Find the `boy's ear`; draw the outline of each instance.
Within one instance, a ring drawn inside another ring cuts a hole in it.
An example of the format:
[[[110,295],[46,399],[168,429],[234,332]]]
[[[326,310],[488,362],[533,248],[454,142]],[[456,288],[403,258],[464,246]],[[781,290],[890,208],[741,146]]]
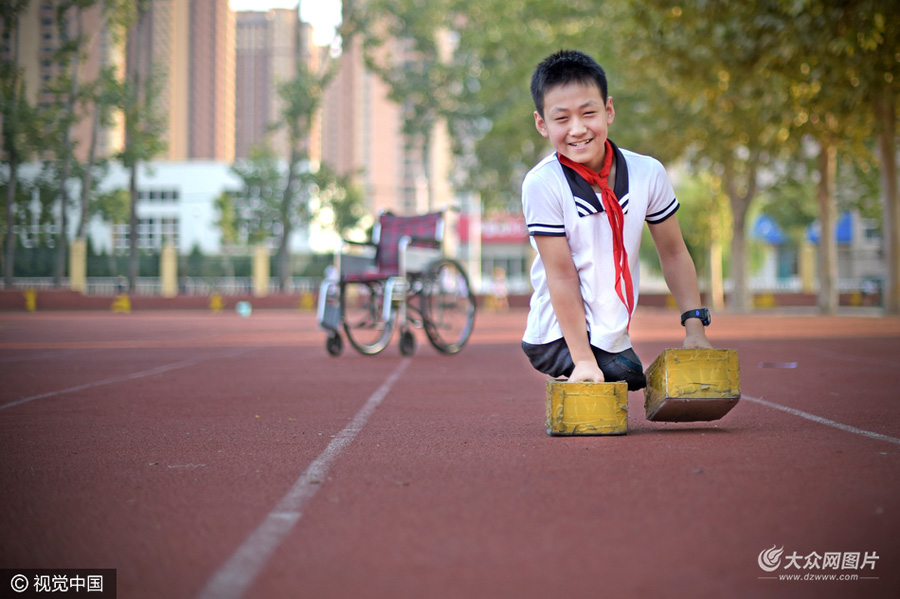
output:
[[[549,137],[549,133],[547,129],[546,124],[544,120],[541,116],[538,111],[534,112],[535,125],[538,132],[544,137]]]
[[[613,104],[613,99],[611,95],[607,101],[606,111],[608,119],[607,125],[611,125],[613,123],[615,116],[615,110]]]

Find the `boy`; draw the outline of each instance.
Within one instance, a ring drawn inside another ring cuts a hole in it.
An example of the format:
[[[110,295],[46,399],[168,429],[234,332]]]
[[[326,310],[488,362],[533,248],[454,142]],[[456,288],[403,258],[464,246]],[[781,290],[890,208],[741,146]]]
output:
[[[579,51],[561,51],[540,62],[531,80],[536,129],[550,141],[556,152],[540,162],[524,178],[522,195],[523,209],[532,244],[538,253],[532,268],[533,293],[522,347],[535,369],[555,378],[566,376],[570,382],[626,381],[630,391],[646,387],[642,364],[631,346],[628,330],[638,295],[638,254],[643,224],[647,222],[659,255],[665,280],[681,312],[686,334],[683,348],[711,348],[704,329],[709,323],[709,312],[701,306],[695,266],[683,240],[675,213],[679,205],[664,168],[656,159],[617,148],[608,138],[608,129],[616,116],[603,69],[593,58]]]

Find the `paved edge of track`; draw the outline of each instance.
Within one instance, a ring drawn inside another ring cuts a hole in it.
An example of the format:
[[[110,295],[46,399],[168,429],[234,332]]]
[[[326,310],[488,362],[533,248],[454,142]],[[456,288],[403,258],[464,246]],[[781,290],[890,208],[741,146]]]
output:
[[[304,506],[311,500],[323,483],[330,468],[346,447],[350,445],[409,364],[411,358],[405,358],[372,395],[347,425],[297,479],[288,491],[265,517],[261,523],[212,577],[199,595],[197,599],[239,599],[246,592],[282,541],[292,530],[301,517]]]

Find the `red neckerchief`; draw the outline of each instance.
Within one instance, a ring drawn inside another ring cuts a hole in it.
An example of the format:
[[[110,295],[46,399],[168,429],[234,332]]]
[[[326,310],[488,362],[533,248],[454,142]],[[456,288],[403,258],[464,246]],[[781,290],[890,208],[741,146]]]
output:
[[[628,310],[628,325],[629,329],[634,305],[633,284],[623,237],[624,217],[623,211],[608,180],[609,173],[613,162],[614,151],[608,138],[605,143],[606,152],[603,165],[599,173],[582,164],[575,162],[561,154],[557,154],[560,163],[570,168],[592,185],[598,186],[601,191],[601,197],[612,231],[613,253],[616,280],[614,285],[618,296]]]

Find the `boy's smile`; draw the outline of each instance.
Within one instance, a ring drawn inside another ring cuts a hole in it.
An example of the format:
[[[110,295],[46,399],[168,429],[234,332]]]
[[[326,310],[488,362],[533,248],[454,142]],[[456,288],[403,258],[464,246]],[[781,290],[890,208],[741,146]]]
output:
[[[583,164],[596,171],[601,169],[605,155],[605,146],[608,135],[608,127],[613,123],[615,113],[611,96],[604,105],[600,90],[594,85],[575,82],[550,88],[544,95],[544,118],[538,112],[534,113],[536,128],[543,136],[548,138],[556,151],[576,162]]]

